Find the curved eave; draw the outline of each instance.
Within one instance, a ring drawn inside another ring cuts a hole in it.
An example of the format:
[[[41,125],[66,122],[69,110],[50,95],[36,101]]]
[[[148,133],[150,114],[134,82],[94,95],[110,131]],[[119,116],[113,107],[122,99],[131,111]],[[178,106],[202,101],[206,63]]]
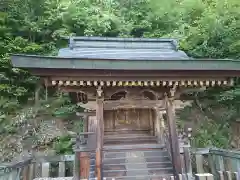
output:
[[[13,67],[31,69],[35,68],[58,69],[92,69],[123,70],[182,70],[201,70],[225,71],[223,70],[230,71],[240,71],[240,60],[222,59],[187,59],[181,60],[177,59],[169,60],[137,60],[131,61],[133,60],[100,59],[73,58],[48,56],[24,55],[12,55],[11,59]]]

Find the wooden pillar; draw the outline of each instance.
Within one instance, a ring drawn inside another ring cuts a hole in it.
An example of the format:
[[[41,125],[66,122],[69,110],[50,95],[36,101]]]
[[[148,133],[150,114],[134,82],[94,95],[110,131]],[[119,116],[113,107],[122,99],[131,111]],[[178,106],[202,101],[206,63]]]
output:
[[[80,170],[79,168],[80,172],[80,179],[87,179],[89,178],[90,162],[90,157],[89,152],[79,152],[79,162]]]
[[[39,105],[39,98],[40,100],[39,95],[41,88],[40,84],[37,84],[35,91],[35,104],[36,106]]]
[[[157,136],[158,143],[161,143],[162,142],[161,131],[161,127],[159,113],[159,109],[157,108],[155,108],[155,136]]]
[[[164,112],[163,111],[159,111],[159,117],[160,127],[160,131],[161,141],[164,142],[164,138],[165,124],[163,116]]]
[[[45,87],[45,99],[47,102],[48,98],[48,81],[45,77],[44,81]]]
[[[163,112],[158,108],[156,108],[155,113],[156,115],[155,120],[156,134],[158,138],[158,143],[162,144],[163,142],[164,144],[164,130],[165,128],[163,116]]]
[[[181,163],[179,145],[178,136],[177,132],[177,128],[175,118],[175,111],[173,105],[173,96],[169,98],[167,97],[169,96],[165,95],[166,111],[168,124],[169,132],[169,138],[172,158],[174,171],[176,179],[179,179],[178,174],[181,174]]]
[[[103,140],[104,130],[103,113],[103,102],[104,100],[102,94],[102,90],[99,88],[98,87],[97,94],[96,102],[97,106],[96,109],[97,127],[97,139],[96,156],[96,175],[98,180],[102,180],[103,179],[102,172],[102,160]]]

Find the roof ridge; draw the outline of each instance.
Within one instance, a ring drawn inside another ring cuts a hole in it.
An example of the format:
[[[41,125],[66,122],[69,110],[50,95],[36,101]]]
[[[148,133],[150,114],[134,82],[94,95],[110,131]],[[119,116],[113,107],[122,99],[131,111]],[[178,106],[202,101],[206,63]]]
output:
[[[144,43],[142,44],[148,43],[154,45],[153,47],[159,47],[158,44],[161,44],[166,43],[171,44],[173,50],[177,51],[178,49],[178,42],[176,39],[170,38],[131,38],[113,37],[104,37],[86,36],[70,36],[69,38],[68,36],[69,42],[69,48],[72,49],[76,47],[82,47],[78,45],[77,42],[86,42],[91,43],[91,42],[95,44],[94,42],[100,42],[108,44],[113,43],[119,43],[123,44],[128,43]],[[97,47],[96,44],[95,47]],[[65,38],[67,38],[66,36]]]

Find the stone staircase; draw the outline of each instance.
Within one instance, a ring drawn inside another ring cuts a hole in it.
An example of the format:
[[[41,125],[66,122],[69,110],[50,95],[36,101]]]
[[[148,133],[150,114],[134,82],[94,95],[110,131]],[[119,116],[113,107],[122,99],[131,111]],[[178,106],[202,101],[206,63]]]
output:
[[[109,133],[105,135],[104,144],[103,175],[105,178],[110,179],[114,178],[117,180],[159,180],[171,176],[173,173],[172,165],[167,152],[164,146],[157,144],[156,137],[152,136],[148,133],[139,132],[131,133],[130,135],[129,133],[123,134],[125,133],[117,134]]]

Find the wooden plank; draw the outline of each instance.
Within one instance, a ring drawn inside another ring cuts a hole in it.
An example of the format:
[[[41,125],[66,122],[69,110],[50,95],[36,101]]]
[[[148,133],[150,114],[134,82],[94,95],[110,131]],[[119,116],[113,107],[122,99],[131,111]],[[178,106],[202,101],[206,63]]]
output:
[[[162,149],[166,147],[165,144],[138,144],[134,145],[108,145],[110,146],[105,145],[103,149],[104,151],[119,150],[129,150],[133,149],[137,150],[138,148],[138,150],[143,149]]]
[[[63,155],[59,156],[55,155],[57,156],[53,155],[55,156],[36,156],[33,160],[33,162],[38,163],[51,162],[55,162],[70,161],[74,161],[74,155]]]
[[[80,171],[79,173],[80,168],[79,157],[79,152],[75,152],[74,161],[73,173],[74,179],[78,179],[77,180],[80,178]]]
[[[183,152],[185,167],[185,173],[186,173],[191,176],[192,176],[192,167],[191,156],[190,147],[183,147]]]
[[[29,166],[29,180],[31,180],[35,178],[35,163],[31,163]]]
[[[45,162],[43,163],[42,164],[42,177],[49,177],[50,173],[50,163],[49,162]]]
[[[218,171],[219,179],[220,180],[224,180],[224,176],[222,171]]]
[[[162,107],[164,110],[164,104],[162,100],[113,100],[106,100],[108,101],[104,101],[104,109],[107,110],[115,109],[120,108],[147,108]]]
[[[195,180],[213,180],[214,179],[212,174],[208,173],[201,173],[203,174],[197,173],[199,174],[195,174]]]
[[[52,80],[56,79],[69,80],[90,80],[92,79],[93,81],[97,79],[106,80],[124,80],[124,78],[129,80],[130,79],[135,79],[135,78],[142,80],[146,79],[147,80],[152,79],[150,80],[159,79],[161,76],[161,80],[168,79],[174,80],[189,79],[197,79],[202,80],[207,78],[212,79],[218,79],[220,80],[226,77],[225,74],[228,74],[228,77],[234,77],[239,75],[239,72],[235,71],[228,70],[224,71],[225,73],[221,71],[207,70],[209,71],[193,71],[179,70],[173,71],[176,73],[172,73],[172,70],[166,71],[162,71],[144,70],[144,74],[142,70],[88,70],[80,69],[82,70],[76,69],[53,69],[49,68],[45,69],[37,68],[33,68],[32,67],[31,72],[37,75],[44,76],[52,76]],[[111,76],[108,75],[111,74]]]
[[[80,152],[80,158],[79,156],[80,166],[80,178],[83,179],[87,179],[89,176],[90,164],[90,160],[89,153],[87,152]]]
[[[30,167],[30,165],[28,165],[24,167],[23,170],[23,180],[31,180],[33,179],[29,179]]]
[[[196,154],[195,156],[196,160],[197,173],[204,173],[203,162],[203,156],[201,155]]]
[[[220,171],[224,171],[225,170],[224,166],[223,157],[221,156],[216,156],[216,162],[215,162],[217,166],[218,164],[218,166],[217,170]]]
[[[236,151],[230,150],[221,149],[211,148],[210,150],[209,148],[209,153],[215,155],[226,157],[234,158],[236,159],[240,159],[240,151]]]
[[[226,174],[227,180],[232,180],[232,173],[230,171],[226,171]]]
[[[60,177],[65,177],[65,169],[66,171],[65,166],[65,162],[59,162],[58,175]]]
[[[90,111],[92,112],[76,112],[76,115],[79,116],[93,116],[97,113],[94,111]],[[87,121],[88,121],[88,117],[86,120],[85,118],[82,120]]]
[[[38,178],[42,177],[42,167],[40,163],[35,163],[34,169],[35,167],[34,171],[36,173],[34,174],[36,178]]]
[[[217,176],[217,172],[215,166],[215,162],[214,164],[215,160],[215,159],[213,155],[211,154],[209,154],[208,157],[209,166],[212,174],[215,176]]]

